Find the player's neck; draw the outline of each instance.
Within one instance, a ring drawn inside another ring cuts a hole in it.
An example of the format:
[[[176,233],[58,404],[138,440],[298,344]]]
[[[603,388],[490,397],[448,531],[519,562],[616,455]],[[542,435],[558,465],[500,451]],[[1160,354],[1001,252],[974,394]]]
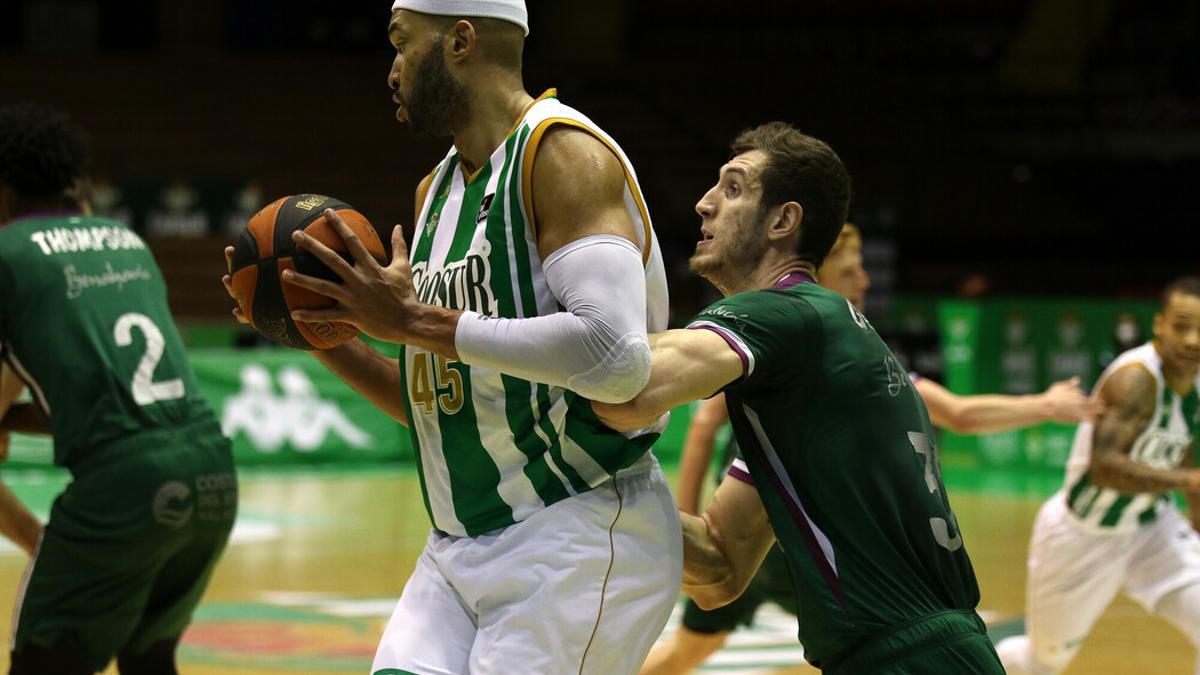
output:
[[[1170,372],[1164,364],[1164,378],[1168,387],[1176,394],[1180,396],[1185,396],[1191,393],[1195,386],[1195,382],[1198,372],[1196,368],[1186,369],[1181,369],[1174,374]]]
[[[788,276],[794,274],[804,274],[816,280],[815,268],[810,264],[801,260],[794,255],[790,254],[782,257],[768,256],[763,259],[753,273],[742,277],[746,282],[737,285],[741,287],[725,295],[731,295],[738,292],[771,288]]]
[[[525,90],[519,77],[500,75],[491,82],[472,89],[470,118],[464,128],[454,136],[454,144],[460,155],[460,159],[468,172],[473,173],[487,161],[508,135],[518,119],[534,99]]]
[[[7,202],[0,207],[0,224],[5,224],[14,221],[45,215],[55,215],[79,213],[79,208],[70,208],[60,199],[53,199],[47,200],[43,199],[35,200],[22,199],[14,202]]]

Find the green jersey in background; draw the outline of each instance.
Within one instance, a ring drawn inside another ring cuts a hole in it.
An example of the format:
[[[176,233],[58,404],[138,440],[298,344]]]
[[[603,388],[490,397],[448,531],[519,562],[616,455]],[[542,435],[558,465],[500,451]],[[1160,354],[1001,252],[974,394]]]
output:
[[[213,417],[186,362],[184,347],[168,308],[163,277],[145,242],[119,222],[93,217],[70,214],[26,217],[0,226],[0,341],[5,359],[28,385],[35,399],[51,417],[56,463],[67,467],[83,458],[77,455],[126,437]]]

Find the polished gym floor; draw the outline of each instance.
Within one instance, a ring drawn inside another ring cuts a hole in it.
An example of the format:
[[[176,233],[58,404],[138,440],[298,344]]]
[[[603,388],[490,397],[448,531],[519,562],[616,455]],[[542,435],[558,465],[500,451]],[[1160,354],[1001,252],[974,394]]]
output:
[[[180,649],[181,672],[208,675],[368,673],[376,642],[424,541],[428,526],[415,473],[405,468],[243,471],[241,509],[235,534]],[[1021,631],[1025,559],[1029,529],[1041,499],[1056,487],[1052,476],[1034,485],[993,484],[976,469],[947,466],[944,477],[982,587],[981,611],[996,637]],[[1193,650],[1175,629],[1121,598],[1105,613],[1068,673],[1096,675],[1192,673]],[[771,607],[762,610],[756,626],[739,634],[701,671],[745,675],[811,673],[794,638],[794,620]],[[57,471],[8,471],[2,477],[43,518],[68,477]],[[9,628],[10,610],[27,558],[7,544],[0,551],[0,628]]]

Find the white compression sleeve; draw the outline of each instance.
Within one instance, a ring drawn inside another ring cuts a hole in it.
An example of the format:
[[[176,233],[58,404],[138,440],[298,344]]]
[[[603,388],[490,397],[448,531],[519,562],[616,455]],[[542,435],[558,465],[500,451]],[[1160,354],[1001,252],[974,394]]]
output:
[[[462,361],[536,382],[565,387],[589,399],[607,403],[622,403],[635,397],[647,383],[650,375],[650,353],[646,329],[646,284],[641,252],[627,239],[609,235],[592,235],[575,241],[550,255],[543,265],[547,285],[565,312],[523,319],[496,319],[465,311],[456,327],[455,345]]]

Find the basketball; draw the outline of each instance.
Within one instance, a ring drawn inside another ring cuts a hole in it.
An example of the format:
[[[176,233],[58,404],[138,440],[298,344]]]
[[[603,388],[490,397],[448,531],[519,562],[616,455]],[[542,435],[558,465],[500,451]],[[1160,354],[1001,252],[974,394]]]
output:
[[[335,303],[331,299],[295,285],[284,283],[280,276],[284,270],[291,269],[298,273],[338,282],[339,278],[331,269],[310,253],[295,246],[291,234],[299,229],[349,260],[350,255],[345,244],[334,227],[323,215],[325,209],[333,209],[360,239],[368,251],[382,264],[386,264],[386,253],[380,238],[367,218],[347,204],[334,198],[313,194],[299,194],[278,199],[262,209],[251,218],[235,243],[230,272],[236,301],[255,329],[273,341],[285,346],[304,349],[329,349],[350,340],[359,332],[352,325],[340,322],[296,322],[290,315],[294,309],[324,309]]]

